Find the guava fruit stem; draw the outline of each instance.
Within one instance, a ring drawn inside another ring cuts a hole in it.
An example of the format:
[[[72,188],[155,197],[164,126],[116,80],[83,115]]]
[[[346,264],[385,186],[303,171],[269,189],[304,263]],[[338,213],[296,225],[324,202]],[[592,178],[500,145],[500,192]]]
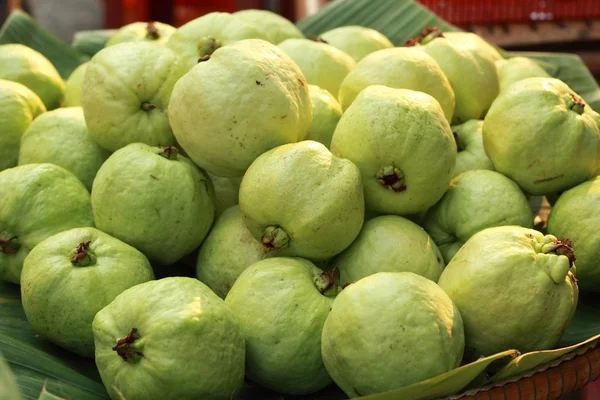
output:
[[[143,103],[142,104],[141,109],[145,111],[151,111],[155,109],[157,107],[151,103],[145,102]]]
[[[585,108],[585,104],[581,98],[569,92],[569,96],[566,100],[567,107],[571,110],[581,115],[583,114]]]
[[[392,165],[381,167],[376,176],[378,183],[396,192],[402,192],[406,190],[405,180],[403,174],[399,169]]]
[[[204,37],[199,41],[197,46],[198,52],[199,57],[201,58],[207,55],[209,56],[213,54],[221,45],[214,37],[208,36],[209,37]]]
[[[420,45],[418,44],[424,45],[430,42],[436,38],[443,38],[444,36],[439,27],[431,27],[433,28],[425,27],[421,32],[417,38],[407,40],[405,43],[405,47],[410,47]]]
[[[562,255],[566,256],[569,260],[569,265],[572,267],[576,260],[574,249],[573,249],[571,240],[567,239],[558,239],[542,246],[542,253],[548,254],[549,253],[553,253],[557,255]]]
[[[72,264],[83,267],[89,266],[95,264],[96,257],[93,251],[89,247],[91,241],[86,241],[88,242],[83,242],[78,245],[75,250],[71,258]]]
[[[319,291],[322,295],[329,297],[335,297],[339,293],[341,289],[337,284],[336,273],[335,269],[332,271],[325,271],[318,275],[313,279],[315,286]]]
[[[282,227],[274,226],[267,226],[264,231],[261,237],[261,243],[270,250],[278,250],[283,248],[287,246],[289,242],[289,236]]]
[[[0,239],[0,253],[2,253],[8,255],[13,254],[17,252],[20,246],[18,240],[19,239],[15,236],[14,236],[7,239]]]
[[[132,348],[133,343],[140,338],[139,334],[137,332],[137,328],[132,328],[131,332],[125,337],[118,340],[116,346],[111,348],[114,352],[115,350],[119,356],[125,361],[130,363],[134,363],[144,356],[143,353]]]
[[[154,21],[149,21],[146,28],[147,32],[146,38],[150,40],[156,40],[160,38],[160,33],[158,29],[156,28],[155,23]]]
[[[166,146],[162,148],[162,152],[159,153],[159,155],[170,160],[176,160],[178,155],[178,149],[174,146]]]

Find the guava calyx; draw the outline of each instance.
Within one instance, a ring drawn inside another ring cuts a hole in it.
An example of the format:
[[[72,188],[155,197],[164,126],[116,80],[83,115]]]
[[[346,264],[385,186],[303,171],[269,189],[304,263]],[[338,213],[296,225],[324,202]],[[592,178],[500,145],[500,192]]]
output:
[[[316,35],[312,35],[311,34],[310,39],[315,42],[329,44],[329,42],[321,37],[321,36]]]
[[[176,160],[178,155],[179,150],[174,146],[164,146],[163,148],[162,146],[162,151],[158,154],[163,157],[170,160]]]
[[[71,257],[71,261],[73,265],[84,267],[94,265],[96,260],[96,257],[92,249],[89,248],[91,241],[81,242],[76,248]]]
[[[568,239],[559,239],[547,244],[542,247],[542,252],[546,254],[551,253],[558,255],[562,255],[566,256],[569,260],[569,265],[572,267],[576,260],[576,258],[572,243],[572,241]]]
[[[0,235],[0,253],[2,253],[8,255],[13,254],[17,252],[20,246],[19,242],[18,241],[18,237],[8,235],[8,238],[6,239],[3,238],[4,235]]]
[[[261,242],[264,246],[270,250],[278,250],[283,248],[287,246],[289,242],[290,238],[286,231],[282,228],[278,226],[267,226],[264,231],[261,237]]]
[[[213,54],[221,45],[217,40],[217,39],[211,36],[207,36],[200,39],[197,45],[199,60],[208,55],[209,56]]]
[[[146,38],[149,40],[158,40],[160,37],[160,33],[156,26],[154,21],[150,21],[147,23],[146,32],[147,30]]]
[[[118,355],[125,361],[130,363],[134,363],[144,356],[143,353],[133,348],[133,343],[141,337],[137,332],[137,328],[132,328],[131,332],[125,337],[118,340],[116,346],[112,347],[112,350],[117,352]]]
[[[377,180],[381,185],[398,193],[407,190],[403,173],[396,166],[391,165],[381,167],[376,176]]]
[[[327,297],[335,297],[343,289],[338,286],[339,279],[336,268],[335,270],[322,272],[322,273],[315,276],[313,280],[315,286],[321,294]]]
[[[428,27],[424,28],[420,34],[417,38],[407,40],[405,43],[405,47],[410,47],[420,45],[424,45],[428,43],[437,38],[444,38],[443,32],[436,26],[430,28]]]
[[[581,115],[583,114],[585,108],[585,104],[582,99],[578,96],[571,93],[569,93],[567,98],[566,99],[566,103],[568,108],[573,111]]]
[[[145,111],[151,111],[155,109],[156,107],[155,105],[148,102],[143,102],[141,106],[141,109]]]

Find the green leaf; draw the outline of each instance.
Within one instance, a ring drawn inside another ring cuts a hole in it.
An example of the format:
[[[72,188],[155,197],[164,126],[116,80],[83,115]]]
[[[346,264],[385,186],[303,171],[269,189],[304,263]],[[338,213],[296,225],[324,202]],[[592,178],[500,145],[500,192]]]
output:
[[[580,295],[577,310],[574,316],[558,344],[559,347],[572,346],[600,334],[600,306],[600,295]]]
[[[82,31],[75,33],[71,47],[81,53],[91,57],[104,48],[106,43],[114,34],[118,30],[91,30],[87,31]]]
[[[0,353],[0,400],[22,400],[13,374],[10,368]]]

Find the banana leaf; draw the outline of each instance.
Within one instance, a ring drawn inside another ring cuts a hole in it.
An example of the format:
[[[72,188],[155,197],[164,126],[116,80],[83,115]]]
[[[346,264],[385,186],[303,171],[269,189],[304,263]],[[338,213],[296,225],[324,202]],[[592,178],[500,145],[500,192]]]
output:
[[[0,352],[0,400],[21,400],[21,396],[20,396],[14,376],[10,368],[4,359]]]
[[[71,47],[81,53],[91,57],[104,48],[105,45],[117,30],[91,30],[89,31],[81,31],[74,34]]]

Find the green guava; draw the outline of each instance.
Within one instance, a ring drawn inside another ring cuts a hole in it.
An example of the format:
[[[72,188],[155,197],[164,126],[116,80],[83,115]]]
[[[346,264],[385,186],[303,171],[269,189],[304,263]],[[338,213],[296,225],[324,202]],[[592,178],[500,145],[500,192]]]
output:
[[[241,40],[255,38],[260,39],[269,40],[269,33],[261,29],[261,27],[244,21],[244,19],[228,13],[220,12],[213,12],[195,19],[178,28],[171,36],[166,45],[181,56],[186,70],[192,69],[195,65],[211,56],[216,50],[220,48]],[[245,63],[240,59],[240,64]]]
[[[173,88],[178,79],[184,74],[185,68],[179,57],[168,48],[144,42],[132,42],[108,47],[97,53],[90,61],[84,76],[81,101],[86,120],[91,136],[103,147],[111,151],[115,151],[131,143],[139,142],[154,146],[174,145],[175,141],[169,122],[167,109]]]
[[[0,280],[18,284],[20,279],[24,259],[37,244],[48,237],[69,229],[81,227],[93,227],[94,223],[90,201],[90,195],[84,186],[72,173],[61,167],[51,164],[29,164],[8,169],[0,172],[0,233]]]
[[[455,96],[448,80],[437,63],[432,57],[420,50],[410,47],[405,47],[380,50],[370,54],[360,61],[344,80],[340,89],[339,100],[344,111],[348,108],[363,89],[372,85],[383,85],[393,88],[414,90],[426,93],[434,97],[439,103],[448,122],[452,120],[455,104]]]
[[[512,84],[521,80],[532,77],[551,77],[538,63],[531,59],[524,57],[514,57],[509,59],[504,59],[496,61],[500,88],[500,92],[503,92]]]
[[[99,229],[133,246],[144,253],[151,261],[163,265],[168,265],[180,259],[197,248],[206,236],[212,224],[214,216],[214,190],[209,178],[187,158],[179,154],[175,147],[153,147],[140,143],[134,143],[123,148],[112,154],[99,170],[93,184],[91,200],[96,224]]]
[[[494,170],[494,166],[484,150],[482,133],[483,125],[483,120],[471,120],[462,124],[451,127],[456,140],[458,152],[454,172],[454,178],[465,171],[482,169],[487,170]]]
[[[574,273],[574,252],[568,240],[559,240],[551,235],[546,235],[534,230],[516,226],[502,226],[483,230],[471,237],[457,253],[441,275],[438,284],[449,296],[459,309],[464,322],[467,353],[473,360],[483,355],[488,356],[510,349],[516,349],[523,353],[554,348],[575,311],[578,297],[578,289]]]
[[[329,148],[331,143],[331,139],[338,123],[343,113],[341,107],[334,96],[332,96],[330,92],[315,85],[308,85],[312,104],[312,123],[308,129],[307,140],[311,140],[319,142]]]
[[[323,325],[328,315],[335,296],[339,290],[332,273],[323,272],[309,261],[299,258],[275,257],[255,263],[242,273],[227,296],[225,302],[237,316],[246,341],[246,373],[249,378],[277,392],[288,394],[308,394],[322,389],[332,382],[324,366],[321,353],[321,337]]]
[[[342,81],[355,66],[355,60],[350,56],[337,48],[326,43],[305,39],[287,39],[278,45],[300,68],[308,83],[316,85],[330,92],[334,96],[337,98]]]
[[[436,282],[441,274],[445,265],[441,254],[436,245],[426,232],[421,227],[407,219],[398,216],[386,215],[373,218],[366,221],[359,235],[351,246],[334,259],[332,266],[339,270],[341,283],[352,283],[379,272],[411,272]]]
[[[207,173],[213,185],[215,193],[215,199],[214,203],[215,207],[215,219],[222,215],[225,210],[239,203],[239,189],[242,179],[241,177],[233,178],[220,177]]]
[[[367,209],[386,214],[408,215],[425,211],[439,200],[446,190],[452,176],[456,160],[456,145],[450,127],[438,102],[426,93],[403,89],[396,89],[379,85],[374,85],[363,90],[344,114],[336,127],[331,146],[334,155],[351,160],[361,171]]]
[[[280,255],[296,256],[317,260],[326,260],[346,249],[358,235],[364,222],[364,199],[360,171],[351,161],[335,157],[323,144],[312,141],[304,141],[297,143],[280,146],[265,153],[256,159],[243,177],[240,189],[240,207],[250,233],[268,249],[281,250]]]
[[[409,272],[379,272],[346,287],[335,299],[330,313],[324,325],[322,337],[322,355],[325,366],[332,379],[351,398],[374,394],[407,386],[449,371],[459,366],[463,355],[464,341],[463,326],[460,313],[450,299],[433,281]]]
[[[267,35],[267,39],[272,43],[277,44],[287,39],[294,38],[304,38],[303,33],[289,20],[277,14],[267,10],[250,9],[234,12],[233,16],[238,18],[249,24],[260,27],[262,33]]]
[[[496,47],[485,40],[476,34],[469,32],[445,32],[444,35],[445,37],[454,43],[465,45],[471,48],[476,52],[483,54],[485,53],[495,61],[499,60],[503,60],[504,58]]]
[[[46,111],[44,104],[36,94],[25,86],[16,82],[0,79],[0,120],[3,124],[0,136],[0,171],[16,166],[18,162],[19,149],[22,136],[25,131],[35,118]]]
[[[512,85],[496,99],[485,118],[483,129],[483,139],[485,151],[493,162],[495,169],[518,183],[525,192],[534,195],[556,193],[570,188],[594,176],[600,167],[600,131],[596,119],[597,115],[584,100],[560,80],[552,78],[527,78]]]
[[[58,165],[72,172],[84,185],[90,192],[95,177],[98,170],[110,154],[96,143],[89,134],[81,107],[67,107],[45,113],[33,121],[22,136],[19,154],[19,165],[35,163],[49,163]]]
[[[44,240],[33,248],[24,262],[21,278],[21,297],[26,317],[33,328],[44,337],[66,349],[86,357],[94,357],[94,341],[92,329],[92,322],[97,312],[106,306],[120,293],[133,286],[154,279],[154,275],[150,264],[144,255],[134,248],[94,228],[77,228],[59,233]]]
[[[82,64],[73,71],[69,77],[66,82],[66,86],[64,100],[64,106],[69,107],[82,106],[81,95],[85,73],[87,69],[88,63],[87,63]]]
[[[352,57],[357,62],[370,53],[383,49],[394,47],[393,43],[384,35],[376,30],[361,26],[351,25],[332,29],[320,35],[321,38],[331,45],[343,51]]]
[[[312,119],[312,108],[307,83],[300,70],[285,53],[275,46],[263,40],[248,39],[217,49],[208,60],[200,63],[179,80],[175,86],[169,107],[169,118],[178,142],[194,162],[212,174],[225,177],[241,177],[253,161],[264,152],[280,145],[304,140]]]
[[[136,285],[120,294],[107,306],[97,313],[93,323],[96,367],[112,400],[133,399],[229,400],[234,398],[244,383],[245,344],[238,320],[228,306],[205,285],[196,279],[185,277],[171,277]]]
[[[533,228],[533,215],[527,198],[516,183],[498,172],[486,170],[471,170],[461,174],[452,180],[447,191],[439,202],[428,211],[423,222],[423,226],[438,246],[447,264],[467,240],[479,231],[496,226],[515,225],[529,228]]]
[[[164,23],[151,21],[149,22],[137,22],[131,23],[122,27],[109,39],[105,45],[107,47],[126,42],[149,42],[154,44],[165,45],[170,37],[176,30],[176,28]]]
[[[553,207],[548,219],[547,232],[557,237],[570,239],[577,258],[576,260],[578,284],[582,291],[600,292],[600,236],[597,229],[600,225],[600,175],[590,180],[585,182],[561,194]]]
[[[39,96],[48,110],[54,109],[60,106],[63,100],[65,88],[65,83],[55,68],[48,59],[38,52],[26,46],[19,44],[5,44],[0,46],[0,79],[14,81],[22,84],[27,87]]]

